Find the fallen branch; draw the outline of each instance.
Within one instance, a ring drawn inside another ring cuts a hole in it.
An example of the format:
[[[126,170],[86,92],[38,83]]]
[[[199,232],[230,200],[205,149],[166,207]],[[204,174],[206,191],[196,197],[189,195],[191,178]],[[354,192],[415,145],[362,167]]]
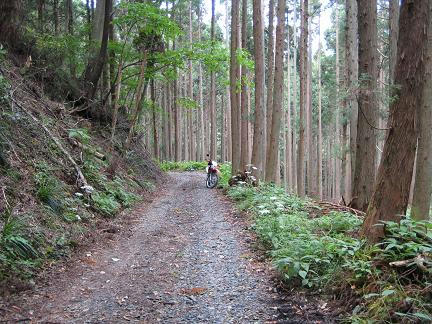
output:
[[[422,272],[431,273],[432,269],[428,269],[428,268],[425,264],[429,263],[428,262],[428,261],[424,255],[421,254],[413,258],[405,260],[390,262],[389,265],[395,267],[404,267],[412,264],[416,264],[416,265]]]
[[[88,184],[80,168],[73,158],[72,157],[66,150],[58,139],[53,135],[49,129],[30,112],[20,104],[12,97],[11,98],[12,102],[18,107],[26,114],[35,122],[41,126],[42,128],[48,135],[63,153],[72,164],[77,172],[77,176],[79,181],[78,186],[79,188],[84,187],[88,187]]]
[[[72,145],[76,146],[89,152],[99,159],[104,161],[105,159],[106,161],[106,156],[103,154],[93,149],[87,145],[83,144],[75,139],[71,138],[68,138]]]
[[[341,205],[334,203],[322,201],[321,201],[317,203],[319,204],[318,205],[323,208],[326,208],[332,211],[338,211],[351,213],[356,215],[357,216],[365,217],[365,213],[362,211],[346,206]]]

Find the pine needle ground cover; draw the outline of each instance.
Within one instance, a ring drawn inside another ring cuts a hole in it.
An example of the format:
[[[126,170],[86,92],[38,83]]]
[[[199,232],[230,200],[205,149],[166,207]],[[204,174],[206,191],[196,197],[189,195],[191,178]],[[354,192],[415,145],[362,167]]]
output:
[[[265,184],[258,187],[240,186],[228,188],[228,195],[237,202],[238,208],[252,215],[254,220],[253,228],[257,233],[261,242],[286,284],[335,298],[341,302],[336,307],[340,307],[344,321],[357,323],[382,322],[430,322],[432,318],[432,239],[429,233],[432,226],[430,222],[417,223],[405,217],[400,223],[385,223],[387,237],[379,244],[369,245],[357,235],[363,220],[360,216],[336,211],[324,211],[313,201],[286,194],[283,189],[272,185]]]

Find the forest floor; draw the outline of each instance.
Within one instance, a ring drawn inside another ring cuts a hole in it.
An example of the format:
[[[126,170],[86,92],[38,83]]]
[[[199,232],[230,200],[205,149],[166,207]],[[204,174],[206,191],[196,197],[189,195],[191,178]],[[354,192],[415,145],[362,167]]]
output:
[[[158,196],[152,203],[137,207],[128,217],[130,226],[112,236],[76,253],[75,257],[43,274],[45,280],[38,280],[38,284],[31,290],[0,300],[0,322],[97,323],[139,322],[144,323],[311,323],[332,322],[324,315],[319,313],[320,301],[306,301],[304,296],[287,294],[278,287],[275,274],[261,252],[254,248],[255,239],[249,229],[249,221],[241,214],[235,211],[232,203],[218,190],[205,189],[204,173],[192,172],[188,173],[171,173],[167,185],[159,191]]]

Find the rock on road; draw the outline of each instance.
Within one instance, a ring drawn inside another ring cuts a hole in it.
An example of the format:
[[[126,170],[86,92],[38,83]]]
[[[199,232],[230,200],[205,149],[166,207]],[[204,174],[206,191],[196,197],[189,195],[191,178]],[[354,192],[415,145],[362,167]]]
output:
[[[70,263],[61,275],[55,276],[49,283],[22,294],[10,302],[7,308],[12,310],[0,314],[7,321],[20,320],[36,323],[124,323],[129,322],[152,323],[261,323],[273,321],[277,316],[274,304],[275,295],[269,277],[260,271],[252,260],[243,236],[244,227],[233,221],[233,207],[219,191],[205,188],[205,174],[194,172],[190,173],[171,173],[166,187],[151,204],[135,211],[134,224],[128,235],[116,235],[113,242],[104,246],[98,245],[84,254],[80,259]]]

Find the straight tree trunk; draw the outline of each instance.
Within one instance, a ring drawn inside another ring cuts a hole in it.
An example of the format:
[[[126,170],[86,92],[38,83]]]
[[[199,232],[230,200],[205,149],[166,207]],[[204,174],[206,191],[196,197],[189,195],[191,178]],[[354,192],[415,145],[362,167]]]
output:
[[[267,69],[267,86],[266,109],[266,126],[265,130],[266,148],[266,155],[263,160],[264,170],[264,176],[267,169],[266,165],[270,148],[270,138],[273,108],[273,94],[274,72],[274,0],[269,0],[269,21],[268,34]]]
[[[278,167],[279,147],[281,118],[282,114],[283,94],[284,78],[283,64],[284,59],[285,23],[285,12],[286,4],[285,0],[278,0],[277,13],[276,44],[275,67],[273,97],[273,107],[270,138],[270,145],[267,158],[265,175],[267,181],[277,183],[280,179],[280,171]]]
[[[323,149],[322,144],[323,146],[322,127],[322,97],[321,74],[321,50],[322,50],[320,26],[320,21],[319,19],[318,28],[319,32],[318,33],[319,37],[318,54],[318,152],[317,156],[318,164],[317,168],[318,170],[317,174],[318,188],[318,195],[320,200],[323,200],[323,183],[322,185],[323,177]]]
[[[92,58],[87,66],[84,76],[84,82],[87,89],[86,94],[87,101],[91,101],[95,96],[97,87],[105,62],[106,62],[108,46],[109,28],[111,22],[112,0],[105,0],[105,6],[104,17],[103,30],[102,41],[100,47],[99,52],[96,56]]]
[[[314,34],[309,34],[308,45],[307,57],[306,64],[307,75],[306,96],[306,139],[307,165],[306,163],[307,171],[307,194],[311,197],[316,197],[316,189],[314,188],[316,183],[315,176],[313,159],[312,122],[312,35]],[[311,30],[312,18],[311,16],[307,25],[308,30]],[[309,1],[309,8],[311,4]]]
[[[5,0],[0,2],[0,43],[7,45],[11,49],[15,48],[19,42],[21,38],[21,34],[20,30],[22,15],[22,0]]]
[[[237,90],[237,85],[240,78],[240,66],[237,57],[237,50],[239,47],[239,0],[232,0],[231,17],[231,53],[230,76],[230,83],[231,115],[231,123],[232,145],[232,174],[235,175],[241,171],[240,161],[241,155],[241,147],[240,136],[241,132],[240,113],[240,95]]]
[[[306,105],[306,93],[307,71],[308,36],[308,15],[307,11],[308,5],[308,0],[303,0],[302,3],[301,29],[300,54],[300,112],[299,121],[300,125],[298,153],[297,174],[297,192],[300,197],[305,197],[305,171],[304,167],[305,161],[305,113],[307,108]]]
[[[265,155],[265,139],[264,135],[265,121],[264,97],[265,93],[264,72],[265,67],[264,58],[264,35],[263,12],[262,4],[261,0],[253,0],[253,31],[254,45],[255,75],[255,112],[254,129],[252,155],[252,165],[257,168],[253,175],[259,179],[263,179],[263,159]]]
[[[347,104],[347,109],[349,114],[350,132],[349,142],[350,168],[349,182],[347,185],[351,194],[352,190],[352,178],[355,172],[356,150],[357,132],[358,110],[357,92],[356,90],[358,79],[358,52],[357,39],[358,35],[357,14],[357,4],[356,0],[346,0],[345,12],[347,19],[345,35],[346,66],[347,72],[347,78],[346,82],[347,92],[346,98]],[[351,201],[352,197],[350,193],[348,200]]]
[[[285,167],[284,171],[285,179],[284,178],[285,190],[288,192],[293,192],[293,175],[292,171],[293,169],[292,162],[293,158],[292,139],[292,133],[291,110],[291,74],[290,45],[289,32],[287,32],[287,42],[288,46],[286,58],[287,73],[286,90],[287,97],[285,110],[284,137],[285,138],[284,145],[285,152],[284,167]],[[286,26],[288,30],[288,18]]]
[[[241,83],[242,87],[241,96],[241,159],[240,166],[242,171],[246,169],[246,165],[249,164],[249,123],[248,119],[249,111],[248,106],[249,102],[248,97],[248,72],[246,67],[242,67],[241,72]],[[241,33],[242,43],[242,49],[246,51],[247,49],[247,17],[248,19],[247,10],[247,0],[242,0],[242,29]]]
[[[340,118],[340,87],[341,89],[340,80],[340,68],[339,45],[339,10],[336,2],[335,11],[336,22],[335,20],[336,28],[336,60],[335,64],[336,78],[336,91],[335,122],[335,145],[336,149],[335,158],[335,196],[336,199],[340,199],[341,195],[341,190],[340,192],[341,184],[341,175],[342,171],[341,164],[341,160],[343,149],[341,145]]]
[[[192,109],[188,109],[187,114],[188,127],[189,137],[189,160],[195,160],[196,150],[196,146],[193,128],[194,130],[193,119],[193,113]],[[190,100],[193,100],[193,86],[192,69],[193,69],[191,60],[189,60],[188,65],[188,96]],[[192,1],[189,1],[189,47],[192,51],[193,36],[192,31]]]
[[[352,198],[353,196],[352,206],[357,209],[366,211],[373,191],[375,176],[376,142],[376,136],[374,128],[376,124],[377,116],[376,112],[377,102],[376,94],[378,74],[377,67],[377,7],[376,0],[357,0],[359,10],[358,17],[359,39],[359,72],[360,90],[358,96],[358,102],[359,110],[357,130],[356,161]]]
[[[231,124],[231,107],[230,90],[230,86],[228,85],[226,86],[227,106],[226,114],[227,122],[227,130],[226,134],[227,140],[227,159],[228,161],[232,161],[232,145]],[[225,19],[226,41],[226,47],[229,48],[229,41],[230,43],[229,36],[229,10],[228,5],[229,1],[225,1]]]
[[[401,6],[399,25],[398,51],[394,78],[395,84],[399,84],[399,89],[392,92],[398,98],[391,104],[389,126],[390,130],[384,146],[382,161],[379,168],[375,187],[362,229],[361,234],[367,237],[370,242],[375,242],[384,236],[384,227],[380,221],[400,221],[400,215],[405,214],[408,202],[410,185],[412,176],[417,139],[416,118],[416,109],[421,106],[425,82],[425,64],[424,55],[427,44],[427,30],[424,26],[428,26],[430,10],[430,1],[410,1],[404,0]]]
[[[157,160],[159,160],[159,140],[157,123],[156,106],[156,92],[154,79],[152,79],[150,85],[150,93],[152,104],[152,112],[153,140],[153,157]]]
[[[293,97],[292,120],[293,121],[292,134],[292,147],[293,153],[292,161],[293,187],[293,192],[298,194],[298,177],[297,170],[298,166],[297,143],[296,121],[297,117],[297,64],[297,51],[298,47],[297,34],[297,8],[298,7],[294,6],[293,11],[293,42],[294,46],[293,55],[293,67],[292,69],[293,73],[292,77]]]
[[[58,36],[59,34],[59,15],[58,0],[53,0],[53,16],[54,28],[54,32],[55,36]],[[87,8],[89,7],[88,0],[87,2]]]
[[[145,73],[147,66],[147,51],[144,50],[142,60],[140,66],[140,74],[138,82],[135,100],[135,108],[132,119],[131,124],[127,138],[125,143],[125,147],[124,151],[126,152],[129,148],[134,134],[135,133],[135,129],[138,119],[141,114],[143,107],[142,101],[143,95],[146,91]]]
[[[199,114],[199,123],[198,131],[199,135],[197,139],[197,145],[199,160],[205,160],[205,152],[204,139],[205,135],[204,130],[204,117],[203,94],[203,89],[202,66],[200,60],[198,63],[198,92]],[[200,5],[198,12],[198,41],[201,42],[201,34],[202,12],[202,6]]]
[[[413,199],[411,211],[411,217],[416,220],[428,220],[430,217],[430,209],[432,190],[432,18],[431,8],[429,8],[429,20],[427,34],[427,45],[425,59],[425,81],[422,98],[422,102],[417,111],[418,115],[419,133],[417,152],[415,171],[415,181],[413,193]]]
[[[390,47],[389,56],[389,80],[390,80],[389,84],[393,86],[394,72],[396,62],[397,46],[399,25],[399,4],[400,0],[389,0],[389,40]]]
[[[211,69],[210,76],[210,119],[211,123],[210,146],[210,155],[211,159],[216,159],[217,155],[217,147],[216,129],[217,125],[216,124],[216,87],[215,72]],[[215,0],[212,0],[212,7],[211,30],[211,40],[213,44],[215,40]]]

